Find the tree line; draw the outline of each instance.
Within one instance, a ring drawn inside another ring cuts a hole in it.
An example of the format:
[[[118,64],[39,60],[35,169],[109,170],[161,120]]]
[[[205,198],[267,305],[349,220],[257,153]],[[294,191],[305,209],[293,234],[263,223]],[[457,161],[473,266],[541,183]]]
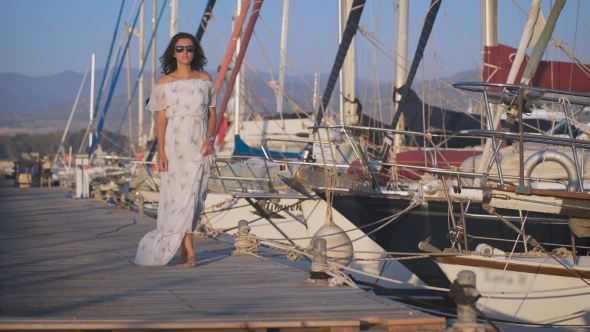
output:
[[[12,136],[4,135],[0,135],[0,160],[16,161],[20,160],[22,152],[38,152],[41,158],[48,157],[52,161],[56,153],[63,135],[63,131],[56,131],[56,132],[44,134],[19,134]],[[129,153],[129,141],[127,137],[123,135],[118,136],[114,133],[103,129],[101,143],[102,149],[107,152],[113,152],[119,155]],[[86,130],[84,129],[76,133],[68,133],[64,142],[63,148],[66,155],[69,151],[71,145],[73,154],[77,153],[84,139]],[[116,144],[113,143],[116,139]]]

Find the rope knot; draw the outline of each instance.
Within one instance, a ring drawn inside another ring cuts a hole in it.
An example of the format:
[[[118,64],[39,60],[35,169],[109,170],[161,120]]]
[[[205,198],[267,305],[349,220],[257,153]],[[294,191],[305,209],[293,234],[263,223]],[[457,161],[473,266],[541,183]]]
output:
[[[358,286],[351,280],[349,276],[348,276],[338,269],[338,267],[330,263],[326,264],[317,263],[313,261],[311,267],[312,274],[322,272],[331,277],[327,280],[329,280],[329,286],[341,286],[346,284],[354,288],[358,288]]]
[[[291,261],[299,261],[301,257],[300,253],[293,251],[292,251],[287,255],[287,259]]]
[[[201,218],[198,223],[196,228],[198,229],[202,229],[206,235],[212,238],[219,238],[220,234],[218,230],[217,230],[212,226],[207,218]]]
[[[249,234],[251,228],[247,226],[242,228],[238,232],[234,234],[234,244],[236,249],[233,253],[239,253],[258,254],[260,243],[255,234]]]
[[[552,249],[552,254],[557,257],[561,257],[563,258],[568,257],[572,257],[572,252],[567,249],[563,247],[561,247],[553,250]]]

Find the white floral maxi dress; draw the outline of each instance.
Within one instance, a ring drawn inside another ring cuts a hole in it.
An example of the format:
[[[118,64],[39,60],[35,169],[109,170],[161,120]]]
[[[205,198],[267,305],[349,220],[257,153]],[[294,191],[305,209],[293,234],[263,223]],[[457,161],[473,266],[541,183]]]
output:
[[[178,249],[186,233],[192,233],[203,210],[212,159],[211,155],[203,157],[200,152],[200,148],[206,138],[208,107],[214,107],[216,98],[213,82],[199,79],[188,79],[154,86],[147,108],[152,111],[166,110],[167,123],[164,148],[169,162],[168,172],[160,172],[161,182],[158,207],[157,228],[147,234],[141,239],[135,259],[136,265],[167,265]]]

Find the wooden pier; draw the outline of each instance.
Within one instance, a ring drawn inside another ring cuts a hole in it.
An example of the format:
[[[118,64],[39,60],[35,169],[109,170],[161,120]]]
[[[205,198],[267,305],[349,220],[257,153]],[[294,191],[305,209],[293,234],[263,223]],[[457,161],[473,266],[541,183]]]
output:
[[[420,312],[405,305],[350,287],[311,286],[307,281],[308,273],[265,258],[230,255],[234,248],[226,243],[206,237],[195,236],[198,268],[184,268],[177,257],[166,267],[139,267],[132,264],[139,241],[144,234],[155,228],[155,219],[139,218],[136,212],[119,210],[114,206],[88,199],[65,198],[71,192],[63,188],[14,188],[12,180],[0,180],[0,330],[147,330],[174,329],[197,330],[252,330],[263,331],[268,329],[349,331],[370,330],[441,330],[446,328],[445,319]]]

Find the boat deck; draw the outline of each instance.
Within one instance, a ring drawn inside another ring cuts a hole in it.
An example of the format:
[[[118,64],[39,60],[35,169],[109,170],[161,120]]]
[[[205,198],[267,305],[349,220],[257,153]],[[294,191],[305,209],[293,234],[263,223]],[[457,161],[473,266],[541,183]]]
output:
[[[308,329],[338,331],[379,330],[439,330],[447,328],[445,319],[420,312],[404,305],[352,287],[331,287],[307,284],[308,273],[265,258],[230,255],[234,248],[225,242],[201,236],[194,236],[199,267],[188,269],[183,267],[177,255],[167,267],[137,267],[133,262],[138,243],[144,234],[155,228],[155,219],[138,217],[136,212],[119,210],[114,206],[88,199],[67,199],[68,190],[63,188],[15,188],[13,180],[0,180],[0,330],[91,330],[156,329],[225,330]]]

